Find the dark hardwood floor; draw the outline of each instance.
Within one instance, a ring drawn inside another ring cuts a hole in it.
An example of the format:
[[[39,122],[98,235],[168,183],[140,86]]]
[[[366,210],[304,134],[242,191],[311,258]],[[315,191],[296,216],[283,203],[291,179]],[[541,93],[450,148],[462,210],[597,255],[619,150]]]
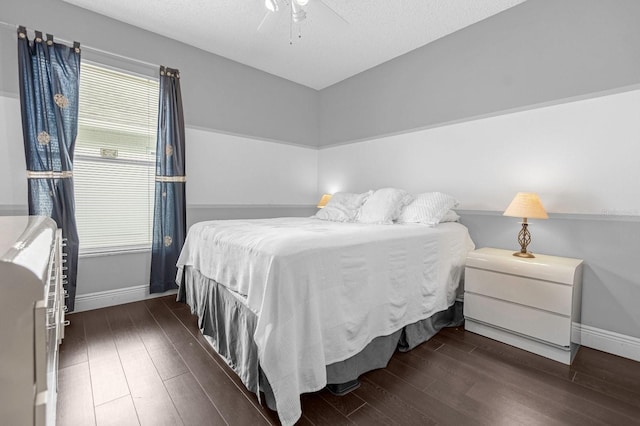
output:
[[[598,424],[625,425],[640,424],[640,363],[582,347],[570,367],[459,329],[444,329],[430,341],[407,353],[396,353],[387,368],[370,372],[361,377],[361,387],[346,396],[336,397],[325,391],[302,396],[303,414],[299,425],[335,425],[350,424],[373,425],[426,425],[435,424],[468,425],[585,425]],[[260,405],[255,396],[247,391],[234,373],[213,351],[200,334],[187,306],[174,301],[174,295],[151,300],[69,315],[70,324],[61,347],[57,425],[199,425],[214,424],[245,425],[278,424],[277,414]]]

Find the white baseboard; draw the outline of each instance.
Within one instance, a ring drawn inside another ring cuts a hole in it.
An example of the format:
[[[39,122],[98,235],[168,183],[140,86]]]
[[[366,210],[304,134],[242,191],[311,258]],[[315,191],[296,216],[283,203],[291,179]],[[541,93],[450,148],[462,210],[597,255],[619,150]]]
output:
[[[640,338],[625,335],[581,324],[574,323],[572,329],[572,341],[581,345],[630,359],[640,362]]]
[[[104,291],[85,294],[80,294],[76,295],[75,306],[74,312],[80,312],[144,300],[172,294],[176,294],[177,290],[171,290],[164,293],[149,293],[149,285],[141,285],[117,289]]]

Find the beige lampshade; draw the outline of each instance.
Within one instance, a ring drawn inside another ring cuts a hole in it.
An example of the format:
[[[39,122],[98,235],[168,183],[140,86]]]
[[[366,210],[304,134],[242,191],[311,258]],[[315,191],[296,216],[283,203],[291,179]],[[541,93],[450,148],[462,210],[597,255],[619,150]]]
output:
[[[547,219],[548,216],[537,194],[535,193],[518,192],[517,194],[503,214],[505,216],[525,218],[543,219]]]
[[[323,194],[320,200],[317,205],[317,208],[324,208],[333,195],[330,194]]]

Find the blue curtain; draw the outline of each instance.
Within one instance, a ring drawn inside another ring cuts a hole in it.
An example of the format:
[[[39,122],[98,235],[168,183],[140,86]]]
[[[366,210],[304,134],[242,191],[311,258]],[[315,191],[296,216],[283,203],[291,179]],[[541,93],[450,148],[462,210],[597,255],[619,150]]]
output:
[[[28,196],[29,214],[48,216],[55,220],[66,241],[66,289],[68,296],[66,303],[68,309],[73,312],[75,302],[78,248],[79,244],[76,225],[73,177],[73,154],[77,132],[80,61],[80,48],[78,42],[70,47],[55,42],[49,33],[44,40],[41,32],[36,31],[34,41],[29,41],[26,29],[21,26],[18,31],[19,81],[23,135],[28,181]]]
[[[179,71],[171,68],[160,67],[159,101],[158,126],[156,152],[156,167],[155,200],[150,285],[150,293],[163,292],[177,287],[175,282],[177,270],[176,264],[186,236],[185,165],[185,134],[179,75]]]

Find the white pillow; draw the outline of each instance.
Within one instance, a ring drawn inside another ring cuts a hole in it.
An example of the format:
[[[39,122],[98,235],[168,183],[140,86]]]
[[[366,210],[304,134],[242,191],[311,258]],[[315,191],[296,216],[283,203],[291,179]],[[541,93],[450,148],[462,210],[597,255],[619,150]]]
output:
[[[430,192],[417,195],[413,201],[403,210],[398,220],[399,223],[421,223],[433,226],[437,225],[444,217],[447,212],[458,205],[458,201],[450,195],[438,192]]]
[[[457,222],[460,218],[460,216],[453,210],[449,210],[440,221],[440,223],[449,222]]]
[[[369,191],[361,194],[341,192],[333,194],[326,206],[318,211],[314,217],[324,220],[343,222],[351,222],[355,220],[359,210],[362,205],[374,191]]]
[[[367,199],[360,209],[357,221],[361,223],[374,224],[392,224],[398,217],[405,206],[412,201],[413,196],[404,190],[392,188],[384,188],[376,191]]]

